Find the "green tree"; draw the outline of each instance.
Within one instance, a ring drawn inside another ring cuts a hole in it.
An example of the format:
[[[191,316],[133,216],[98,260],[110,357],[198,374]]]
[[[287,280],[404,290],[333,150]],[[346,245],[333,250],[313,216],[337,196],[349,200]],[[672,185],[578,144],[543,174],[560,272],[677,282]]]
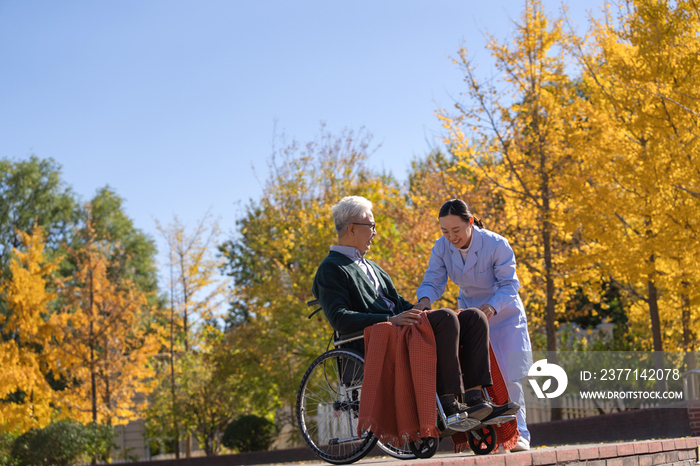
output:
[[[181,363],[182,367],[180,381],[181,399],[183,416],[186,423],[192,425],[196,438],[204,450],[207,456],[217,455],[221,446],[221,436],[234,414],[245,409],[247,395],[244,390],[250,386],[238,377],[233,376],[219,366],[216,361],[216,351],[213,347],[206,353],[191,353],[184,357]],[[223,335],[216,335],[216,345],[220,345]]]
[[[21,240],[16,231],[29,232],[37,225],[42,227],[46,236],[46,244],[49,249],[57,249],[61,241],[65,241],[67,235],[78,218],[78,205],[72,191],[61,178],[61,166],[52,159],[41,159],[33,155],[29,160],[18,161],[0,158],[0,272],[6,277],[12,249],[21,247]]]
[[[26,160],[14,161],[6,158],[0,159],[0,282],[10,277],[9,265],[13,249],[21,248],[22,244],[18,232],[31,232],[35,226],[41,226],[44,232],[48,258],[52,258],[54,251],[58,250],[61,242],[66,241],[79,215],[79,209],[74,194],[61,178],[61,166],[52,159],[43,159],[33,156]],[[0,298],[0,314],[8,316],[10,312],[4,299]],[[0,322],[0,340],[10,339]]]
[[[212,375],[216,372],[207,361],[211,349],[209,339],[218,332],[219,305],[222,301],[223,286],[219,278],[219,269],[223,262],[215,253],[219,228],[218,223],[208,213],[193,228],[189,228],[176,217],[167,227],[157,223],[157,227],[167,243],[170,278],[168,289],[170,300],[166,323],[162,337],[163,350],[159,359],[167,364],[159,364],[157,387],[148,416],[148,429],[154,436],[173,438],[176,457],[180,457],[180,439],[183,434],[186,439],[186,457],[191,455],[191,434],[196,432],[199,440],[209,454],[215,454],[219,447],[216,435],[222,430],[220,416],[227,415],[214,406],[208,409],[197,402],[205,390],[211,397],[222,395],[217,400],[227,400],[226,395],[215,390],[228,390],[224,380]],[[197,375],[192,372],[203,371]]]
[[[178,354],[176,364],[171,369],[169,355],[164,354],[159,365],[158,384],[151,397],[151,403],[147,411],[147,429],[149,437],[171,441],[179,440],[181,433],[193,433],[207,455],[217,455],[221,446],[220,438],[224,429],[236,412],[245,411],[249,405],[249,395],[256,381],[246,378],[241,368],[241,361],[229,352],[230,346],[223,344],[224,334],[220,329],[209,327],[195,347],[185,354]]]
[[[90,202],[90,212],[96,239],[102,241],[108,241],[116,245],[109,260],[110,266],[109,274],[111,278],[127,279],[135,283],[140,291],[150,294],[151,304],[157,295],[157,274],[155,257],[157,252],[155,240],[136,227],[124,211],[124,199],[108,186],[98,190]],[[83,220],[86,215],[83,211]]]
[[[317,139],[303,146],[295,142],[285,144],[275,152],[270,163],[270,176],[265,185],[263,198],[247,205],[243,218],[238,221],[236,234],[222,245],[221,250],[226,260],[225,272],[233,278],[231,327],[226,341],[232,354],[236,355],[238,364],[243,365],[247,378],[257,381],[251,400],[251,410],[266,413],[281,406],[289,407],[289,416],[279,423],[292,422],[296,391],[302,376],[311,361],[325,350],[331,328],[320,313],[308,321],[309,310],[305,303],[311,296],[311,284],[317,268],[337,239],[329,209],[345,195],[362,195],[375,203],[375,219],[380,238],[370,252],[372,258],[382,263],[382,258],[392,255],[382,249],[384,237],[398,234],[394,219],[390,215],[392,203],[405,202],[391,177],[374,174],[366,165],[371,139],[363,130],[356,134],[350,130],[335,136],[323,130]]]

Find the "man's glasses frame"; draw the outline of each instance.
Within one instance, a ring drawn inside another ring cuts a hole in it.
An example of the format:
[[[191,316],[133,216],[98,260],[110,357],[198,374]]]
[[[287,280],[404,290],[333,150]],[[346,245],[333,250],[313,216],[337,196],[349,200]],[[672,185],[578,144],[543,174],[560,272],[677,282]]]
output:
[[[372,230],[376,232],[376,223],[362,223],[352,222],[352,224],[359,225],[369,226],[371,229]]]

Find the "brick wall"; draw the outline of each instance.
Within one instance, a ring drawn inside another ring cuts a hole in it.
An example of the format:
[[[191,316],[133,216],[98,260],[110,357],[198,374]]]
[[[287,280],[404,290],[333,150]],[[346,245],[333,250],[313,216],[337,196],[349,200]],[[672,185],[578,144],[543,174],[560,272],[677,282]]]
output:
[[[692,436],[700,436],[700,400],[689,400],[687,410],[688,414],[690,431]]]
[[[684,408],[652,408],[635,410],[590,417],[557,421],[528,425],[532,440],[532,446],[576,444],[625,440],[635,440],[684,437],[699,434],[691,432],[691,421],[689,411]],[[700,402],[697,406],[697,424],[700,429]]]

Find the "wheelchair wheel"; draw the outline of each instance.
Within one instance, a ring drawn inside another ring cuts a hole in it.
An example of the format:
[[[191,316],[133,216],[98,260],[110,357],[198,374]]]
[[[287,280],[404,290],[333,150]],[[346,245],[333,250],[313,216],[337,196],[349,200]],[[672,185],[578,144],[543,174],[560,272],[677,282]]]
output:
[[[363,358],[351,351],[343,349],[334,349],[321,355],[313,362],[304,375],[297,396],[297,419],[303,437],[316,456],[325,461],[334,464],[348,464],[359,460],[369,453],[378,440],[370,431],[363,432],[361,436],[357,434],[359,406],[363,376]]]
[[[377,445],[382,451],[395,458],[402,460],[406,460],[417,459],[416,455],[412,452],[408,441],[406,441],[400,446],[395,446],[389,442],[384,443],[378,440]]]
[[[440,439],[432,437],[425,437],[417,441],[412,441],[408,442],[411,450],[414,455],[418,458],[425,459],[433,457],[437,451],[439,446]]]
[[[468,432],[468,442],[471,449],[475,455],[485,455],[491,453],[494,449],[497,443],[497,437],[495,429],[492,425],[488,425]]]

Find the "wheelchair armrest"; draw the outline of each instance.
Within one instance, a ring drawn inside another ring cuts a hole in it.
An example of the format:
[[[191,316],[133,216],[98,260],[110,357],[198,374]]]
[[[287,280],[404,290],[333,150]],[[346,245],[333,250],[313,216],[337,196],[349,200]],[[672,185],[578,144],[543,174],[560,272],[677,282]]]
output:
[[[333,343],[336,348],[340,345],[345,344],[350,342],[364,339],[364,330],[359,330],[361,331],[354,332],[347,334],[339,334],[336,330],[335,334],[336,338]]]

